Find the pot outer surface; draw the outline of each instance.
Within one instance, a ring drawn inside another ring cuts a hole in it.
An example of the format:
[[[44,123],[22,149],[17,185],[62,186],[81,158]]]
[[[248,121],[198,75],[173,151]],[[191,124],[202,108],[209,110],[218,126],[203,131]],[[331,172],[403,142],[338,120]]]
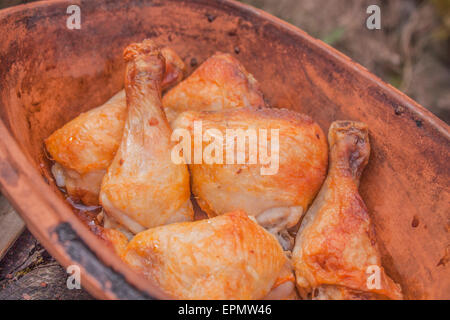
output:
[[[262,12],[231,1],[148,1],[136,0],[116,1],[77,1],[81,9],[81,30],[71,30],[66,27],[68,3],[64,1],[44,2],[3,10],[0,14],[0,118],[32,166],[40,173],[48,188],[60,195],[55,199],[69,210],[50,173],[50,163],[44,154],[43,141],[55,130],[81,113],[101,104],[122,88],[124,75],[123,50],[130,43],[150,38],[177,51],[187,64],[189,72],[218,50],[234,54],[259,81],[270,106],[288,108],[308,114],[326,131],[334,120],[358,120],[369,124],[372,153],[361,184],[361,194],[369,209],[383,256],[383,263],[389,275],[402,286],[406,297],[420,299],[450,299],[449,254],[450,247],[449,182],[449,157],[450,143],[448,126],[411,100],[338,52],[299,30]],[[73,225],[77,233],[83,235],[90,231],[84,226]],[[0,178],[4,188],[8,188],[7,174],[2,172]],[[102,250],[100,241],[90,246],[95,253]],[[30,210],[20,212],[25,217],[35,214],[31,203]],[[28,199],[12,199],[16,203]],[[39,230],[39,224],[30,229]],[[9,161],[7,156],[0,161]],[[52,242],[43,242],[52,247]]]

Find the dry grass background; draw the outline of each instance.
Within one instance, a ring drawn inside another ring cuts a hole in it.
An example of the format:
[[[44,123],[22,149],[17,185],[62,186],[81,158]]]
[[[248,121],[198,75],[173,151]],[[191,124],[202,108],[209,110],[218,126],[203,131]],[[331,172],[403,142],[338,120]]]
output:
[[[400,89],[444,120],[450,124],[450,47],[449,43],[450,27],[450,0],[430,0],[424,1],[412,0],[259,0],[241,0],[247,3],[271,13],[299,27],[313,36],[330,44],[370,70],[385,81]],[[382,30],[368,31],[365,25],[367,16],[366,9],[371,4],[378,4],[381,9]]]
[[[301,28],[313,36],[322,40],[335,47],[376,74],[385,81],[392,84],[429,109],[446,122],[450,124],[450,0],[256,0],[239,0],[271,13]],[[366,9],[370,4],[378,4],[381,8],[382,29],[374,31],[365,29]],[[0,0],[0,8],[34,1],[32,0]]]

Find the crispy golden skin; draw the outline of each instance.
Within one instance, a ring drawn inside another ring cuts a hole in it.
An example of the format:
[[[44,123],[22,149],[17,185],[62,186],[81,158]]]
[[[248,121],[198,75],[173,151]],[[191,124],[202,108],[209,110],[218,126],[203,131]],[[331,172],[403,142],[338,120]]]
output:
[[[123,260],[136,270],[155,282],[172,297],[179,299],[261,299],[267,296],[272,289],[293,280],[292,270],[287,268],[289,262],[277,240],[243,212],[233,212],[219,217],[193,222],[178,223],[155,228],[139,233],[131,240],[122,256]],[[285,290],[286,297],[293,295],[291,291]],[[281,294],[277,298],[284,298]]]
[[[170,140],[171,130],[163,111],[161,99],[161,87],[165,63],[158,47],[151,40],[145,40],[141,43],[130,45],[125,49],[124,57],[127,64],[126,69],[125,88],[128,112],[122,139],[118,150],[102,181],[100,196],[100,202],[107,214],[134,233],[153,227],[173,222],[193,220],[193,211],[190,199],[189,174],[186,164],[174,164],[171,159],[171,151],[173,144]]]
[[[202,111],[213,111],[231,109],[243,107],[259,108],[265,105],[263,97],[258,84],[254,77],[241,65],[237,59],[228,54],[218,52],[207,60],[186,79],[168,92],[163,99],[166,114],[170,123],[182,112],[187,110]]]
[[[53,133],[45,142],[47,151],[56,162],[53,172],[58,183],[61,187],[65,186],[69,195],[73,198],[80,200],[87,205],[97,205],[101,181],[119,146],[122,137],[126,116],[126,108],[125,93],[123,89],[104,104],[80,115]],[[166,60],[165,74],[162,84],[163,90],[169,88],[182,79],[185,67],[183,62],[171,48],[163,48],[161,52]]]
[[[381,265],[380,254],[377,247],[375,236],[366,207],[358,192],[359,181],[363,170],[368,162],[370,149],[367,125],[361,123],[346,121],[339,121],[332,124],[329,131],[330,159],[330,166],[327,178],[319,194],[303,220],[297,236],[292,258],[296,274],[298,290],[304,298],[312,297],[318,299],[370,299],[383,298],[402,299],[400,288],[385,273]],[[367,286],[367,279],[373,271],[368,270],[369,266],[377,266],[380,271],[380,287],[376,289],[368,289],[377,283],[370,282]]]
[[[99,231],[95,233],[100,239],[104,240],[105,244],[106,245],[114,250],[115,253],[119,256],[125,252],[127,244],[128,244],[128,239],[120,230],[106,228],[98,227]]]
[[[223,160],[225,164],[206,164],[204,158],[201,164],[190,164],[192,191],[199,205],[210,217],[237,210],[243,210],[257,219],[259,223],[278,236],[285,249],[290,249],[294,242],[286,230],[295,226],[314,198],[325,178],[328,158],[328,150],[325,135],[319,126],[309,117],[285,109],[265,108],[256,110],[243,108],[241,109],[213,112],[199,112],[189,111],[181,114],[173,124],[174,134],[180,129],[187,129],[194,137],[194,123],[201,122],[204,135],[209,129],[219,130],[224,139]],[[246,143],[245,154],[246,164],[227,164],[227,151],[226,134],[229,129],[255,130],[259,140],[263,136],[258,133],[261,128],[267,130],[267,146],[271,145],[272,138],[271,129],[279,130],[279,167],[276,173],[269,175],[263,175],[260,168],[269,166],[261,164],[261,156],[265,148],[259,148],[258,153],[259,159],[257,164],[249,164],[249,144]],[[194,139],[192,139],[191,153],[195,152]],[[203,143],[203,152],[208,147],[209,143]]]

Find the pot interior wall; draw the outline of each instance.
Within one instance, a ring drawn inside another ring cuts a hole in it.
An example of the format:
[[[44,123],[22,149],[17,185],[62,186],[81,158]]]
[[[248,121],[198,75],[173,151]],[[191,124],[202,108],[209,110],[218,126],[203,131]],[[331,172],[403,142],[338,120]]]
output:
[[[448,258],[449,244],[449,137],[445,125],[407,98],[385,85],[343,56],[278,21],[227,2],[199,1],[101,1],[84,1],[80,4],[82,21],[81,30],[66,29],[67,3],[48,3],[14,11],[0,20],[1,37],[0,48],[0,117],[15,138],[25,154],[47,182],[58,192],[49,170],[49,163],[43,151],[43,140],[55,130],[79,114],[104,102],[122,87],[124,66],[121,53],[128,43],[148,38],[175,49],[187,63],[189,72],[217,50],[233,53],[260,82],[268,102],[275,107],[284,107],[303,112],[313,117],[326,133],[331,122],[335,120],[359,120],[369,124],[372,154],[361,185],[361,193],[371,213],[383,255],[383,262],[389,274],[402,285],[408,298],[450,298]]]

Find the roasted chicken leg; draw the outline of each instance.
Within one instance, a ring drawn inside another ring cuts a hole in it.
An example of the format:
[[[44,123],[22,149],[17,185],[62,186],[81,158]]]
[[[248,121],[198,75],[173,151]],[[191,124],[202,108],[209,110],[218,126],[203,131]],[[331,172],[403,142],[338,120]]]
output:
[[[173,124],[174,134],[184,132],[179,129],[187,130],[193,138],[186,147],[183,134],[180,144],[187,161],[190,165],[192,191],[200,207],[211,217],[237,210],[243,210],[257,219],[259,223],[277,236],[285,249],[292,249],[293,239],[287,231],[296,225],[314,198],[325,178],[328,158],[328,150],[325,136],[320,127],[309,117],[284,109],[267,108],[257,109],[240,108],[241,109],[212,112],[201,112],[189,111],[181,114]],[[207,160],[208,152],[215,143],[223,144],[223,150],[220,146],[216,153],[221,153],[217,159]],[[197,126],[201,126],[201,138],[209,133],[209,142],[200,142],[198,147],[195,137],[199,135]],[[231,130],[236,134],[240,129],[243,134],[240,138],[230,137]],[[199,146],[202,158],[197,160],[194,152]],[[239,139],[244,149],[239,147]],[[252,146],[254,156],[252,161]],[[233,161],[229,157],[231,153]]]
[[[170,123],[181,113],[188,110],[201,111],[213,111],[240,108],[242,107],[255,108],[264,107],[265,103],[257,81],[234,57],[228,54],[218,52],[209,58],[196,70],[190,76],[168,92],[163,98],[163,103],[167,117]]]
[[[173,144],[170,140],[171,130],[164,113],[161,100],[161,89],[165,64],[164,58],[156,45],[151,40],[145,40],[141,43],[130,45],[125,49],[124,56],[126,63],[125,89],[128,113],[120,146],[102,182],[100,194],[100,201],[106,213],[134,233],[153,227],[173,222],[193,220],[193,211],[190,199],[189,176],[186,164],[174,164],[171,159],[171,151]]]
[[[332,124],[329,131],[330,163],[328,175],[322,189],[302,221],[296,240],[292,258],[295,269],[297,285],[299,292],[303,298],[325,299],[374,299],[385,298],[398,299],[402,298],[400,287],[389,278],[382,267],[375,236],[366,207],[358,192],[358,188],[361,175],[369,159],[370,148],[367,126],[361,123],[346,121],[339,121]]]
[[[56,162],[51,169],[59,187],[65,187],[69,195],[75,200],[79,200],[87,205],[97,205],[101,182],[119,146],[123,133],[126,116],[126,109],[125,92],[123,89],[104,104],[80,115],[53,133],[45,142],[47,151],[52,159]],[[185,66],[183,62],[171,48],[164,48],[160,51],[166,60],[165,72],[162,84],[162,90],[167,89],[180,81],[183,77]]]
[[[200,221],[173,224],[155,228],[139,233],[130,241],[122,255],[123,260],[136,270],[155,282],[165,291],[175,299],[262,299],[266,297],[273,299],[295,298],[294,279],[290,263],[277,240],[243,212],[233,212],[222,216]]]

